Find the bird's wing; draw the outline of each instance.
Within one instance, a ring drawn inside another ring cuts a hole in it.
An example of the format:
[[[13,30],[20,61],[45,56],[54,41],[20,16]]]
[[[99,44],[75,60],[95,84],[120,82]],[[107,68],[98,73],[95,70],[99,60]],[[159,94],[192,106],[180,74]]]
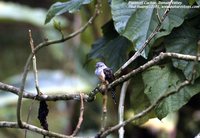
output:
[[[113,74],[112,69],[108,68],[104,68],[106,69],[103,69],[103,71],[105,75],[105,80],[107,80],[110,84],[113,80],[114,82],[114,78],[115,79]]]
[[[108,68],[104,69],[103,71],[105,75],[105,80],[106,80],[110,83],[114,81],[115,79],[114,75],[113,74],[112,69]],[[116,99],[115,92],[115,88],[112,88],[111,90],[111,94],[115,104],[116,104]]]

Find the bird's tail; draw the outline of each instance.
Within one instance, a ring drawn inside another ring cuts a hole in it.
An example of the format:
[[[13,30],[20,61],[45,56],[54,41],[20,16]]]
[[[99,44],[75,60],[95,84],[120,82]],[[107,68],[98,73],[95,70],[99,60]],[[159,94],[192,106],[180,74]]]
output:
[[[113,88],[112,87],[111,92],[112,100],[113,98],[115,105],[116,103],[116,97],[115,88]]]

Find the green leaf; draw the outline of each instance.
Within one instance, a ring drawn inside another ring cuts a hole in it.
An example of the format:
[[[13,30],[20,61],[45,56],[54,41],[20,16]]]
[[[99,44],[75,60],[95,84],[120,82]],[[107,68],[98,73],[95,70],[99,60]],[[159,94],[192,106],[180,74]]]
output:
[[[155,25],[157,24],[157,20],[153,14],[154,12],[154,10],[150,8],[146,9],[137,9],[134,13],[130,18],[123,33],[123,35],[136,44],[135,50],[138,51],[148,38],[153,29],[153,28],[157,27]],[[147,47],[142,54],[146,59],[148,54],[149,49]],[[136,22],[138,23],[135,23]]]
[[[127,52],[128,50],[131,45],[131,44],[125,37],[119,36],[111,40],[107,40],[106,38],[102,38],[98,40],[93,44],[92,49],[89,54],[88,56],[90,59],[99,58],[99,59],[107,61],[106,63],[112,67],[115,71],[118,68],[126,61],[128,53],[127,55]]]
[[[184,81],[184,78],[182,74],[177,72],[172,66],[167,65],[163,67],[155,66],[150,68],[143,73],[143,79],[145,86],[145,93],[148,97],[151,103],[153,103],[162,95],[167,92],[169,92],[173,90],[176,90],[178,85]],[[166,98],[156,107],[155,111],[159,119],[160,118],[161,119],[170,113],[176,111],[189,101],[191,97],[199,92],[200,92],[200,86],[199,88],[200,83],[200,79],[197,79],[193,85],[191,85],[185,86],[184,88],[180,89],[180,91]]]
[[[165,41],[164,41],[167,52],[174,52],[183,54],[194,55],[196,56],[197,54],[197,43],[199,39],[200,30],[198,30],[188,25],[183,25],[183,26],[177,29],[171,34],[167,37]],[[193,67],[196,71],[196,78],[200,76],[200,64],[195,65],[195,62],[189,61],[180,60],[176,59],[172,59],[173,63],[173,66],[183,71],[184,74],[187,79],[190,79],[193,71]]]
[[[81,6],[85,4],[89,4],[92,0],[69,0],[71,1],[63,2],[57,2],[51,6],[47,13],[46,19],[45,20],[45,24],[51,21],[52,18],[58,15],[60,15],[66,12],[72,13],[80,9]]]
[[[62,23],[55,21],[57,20],[53,20],[53,24],[54,28],[60,32],[62,31],[61,27],[62,29],[61,24]]]
[[[130,40],[135,44],[135,50],[141,49],[142,45],[144,44],[146,40],[159,23],[158,19],[156,15],[156,9],[152,8],[141,8],[133,7],[137,4],[130,3],[134,1],[113,0],[112,1],[111,8],[116,30],[122,35],[129,39]],[[174,27],[178,27],[179,26],[183,23],[185,15],[187,14],[188,10],[189,9],[176,9],[172,8],[162,25],[162,29],[161,30],[153,40],[151,40],[150,46],[152,45],[155,40],[170,33]],[[157,10],[161,18],[164,13],[165,9],[161,8]],[[143,51],[142,56],[147,57],[148,56],[149,48],[147,48]],[[156,2],[156,0],[145,0],[147,1]],[[182,0],[183,4],[186,0]]]
[[[127,57],[129,50],[132,45],[132,43],[126,38],[122,36],[119,36],[119,35],[114,28],[112,20],[102,27],[103,33],[103,37],[99,39],[94,43],[90,52],[88,55],[88,59],[94,59],[98,58],[104,61],[106,61],[107,64],[115,70],[119,68],[127,59],[129,57]]]
[[[141,112],[149,106],[150,106],[150,102],[147,96],[146,94],[145,96],[144,89],[145,89],[144,84],[142,77],[142,75],[140,74],[138,74],[134,76],[134,79],[132,79],[129,85],[130,89],[129,87],[130,92],[130,96],[127,96],[127,98],[130,98],[131,106],[131,110],[133,110],[134,114],[140,113]],[[154,111],[151,111],[151,112],[141,118],[134,121],[134,123],[140,125],[144,123],[150,119],[151,118],[155,117],[155,115]]]

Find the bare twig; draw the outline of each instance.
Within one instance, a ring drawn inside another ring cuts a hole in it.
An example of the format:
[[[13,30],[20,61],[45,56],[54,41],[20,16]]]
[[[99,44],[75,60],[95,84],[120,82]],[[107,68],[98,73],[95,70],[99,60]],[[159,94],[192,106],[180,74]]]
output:
[[[128,86],[130,82],[130,80],[129,80],[125,82],[124,82],[121,89],[120,98],[118,109],[119,119],[119,124],[121,124],[123,122],[124,118],[124,105],[125,97]],[[119,136],[119,138],[124,138],[124,127],[122,127],[118,130]]]
[[[71,94],[62,94],[58,95],[60,94],[54,95],[44,95],[46,94],[40,95],[34,94],[30,92],[24,90],[23,93],[23,98],[32,99],[36,98],[36,100],[40,101],[44,100],[46,101],[50,101],[67,100],[80,100],[80,95],[78,93],[80,92],[71,92]],[[0,82],[0,90],[8,91],[14,94],[19,95],[20,91],[20,88]],[[96,88],[88,94],[84,94],[83,97],[84,101],[91,102],[94,100],[96,94],[100,91],[97,86],[97,88]],[[66,93],[68,93],[67,91]]]
[[[138,51],[123,65],[120,69],[117,69],[119,70],[115,72],[115,76],[118,76],[122,71],[123,70],[138,57],[142,52],[148,45],[152,39],[156,36],[156,34],[160,31],[162,23],[163,23],[170,10],[171,5],[173,1],[174,0],[171,0],[168,7],[165,11],[161,19],[160,20],[160,21],[157,26],[154,30],[149,36],[148,38]]]
[[[74,137],[68,136],[53,132],[42,129],[33,125],[28,124],[24,122],[22,122],[23,126],[23,128],[31,131],[34,132],[47,136],[51,137],[62,138],[77,138],[79,137]],[[19,127],[17,122],[10,122],[4,121],[0,121],[0,128],[6,128],[4,127],[9,128],[21,128]]]
[[[80,107],[80,111],[79,120],[77,125],[76,128],[71,136],[73,137],[76,136],[81,126],[83,120],[84,108],[83,94],[81,93],[80,92],[80,97],[81,101],[80,99],[81,102]]]
[[[37,66],[36,57],[34,51],[34,45],[32,35],[31,30],[29,30],[29,34],[30,42],[31,50],[33,55],[32,59],[33,65],[33,69],[35,82],[35,86],[37,91],[37,95],[40,95],[41,93],[40,89],[39,88],[38,74],[37,70]]]
[[[26,79],[27,74],[30,68],[30,62],[27,62],[24,68],[24,72],[22,78],[22,82],[19,93],[18,94],[17,109],[17,122],[20,128],[23,128],[24,127],[21,120],[21,111],[22,101],[23,93],[25,85]],[[31,61],[32,56],[29,56],[28,61],[30,60]]]
[[[53,95],[44,95],[46,94],[40,95],[34,94],[30,92],[24,90],[23,94],[23,98],[33,99],[36,98],[36,100],[41,101],[43,100],[48,101],[66,100],[80,100],[80,94],[79,96],[78,92],[74,92],[70,94]],[[20,89],[16,87],[0,82],[0,89],[6,91],[8,91],[14,94],[19,95],[20,91]],[[94,100],[94,96],[95,96],[97,92],[98,94],[98,89],[94,89],[91,93],[93,92],[93,94],[91,94],[91,97],[89,96],[90,94],[89,95],[85,94],[83,96],[84,101],[90,101],[90,102]]]
[[[114,131],[117,130],[122,127],[135,120],[140,118],[144,116],[152,110],[161,102],[166,98],[169,97],[169,96],[179,92],[182,88],[190,84],[190,81],[186,80],[185,81],[178,85],[176,90],[175,90],[168,92],[167,92],[159,97],[154,103],[147,108],[141,112],[137,114],[134,116],[133,116],[119,124],[118,124],[103,132],[100,136],[100,137],[104,137],[108,135]]]

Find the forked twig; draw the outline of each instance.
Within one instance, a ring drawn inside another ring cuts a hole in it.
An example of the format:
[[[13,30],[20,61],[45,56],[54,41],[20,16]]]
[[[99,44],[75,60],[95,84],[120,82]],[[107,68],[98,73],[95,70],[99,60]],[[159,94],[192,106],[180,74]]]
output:
[[[39,88],[38,73],[37,69],[37,65],[36,56],[34,50],[34,45],[32,35],[31,30],[29,30],[30,43],[31,49],[33,55],[32,59],[33,65],[33,69],[35,82],[35,86],[37,91],[37,95],[40,95],[41,93],[40,89]]]

